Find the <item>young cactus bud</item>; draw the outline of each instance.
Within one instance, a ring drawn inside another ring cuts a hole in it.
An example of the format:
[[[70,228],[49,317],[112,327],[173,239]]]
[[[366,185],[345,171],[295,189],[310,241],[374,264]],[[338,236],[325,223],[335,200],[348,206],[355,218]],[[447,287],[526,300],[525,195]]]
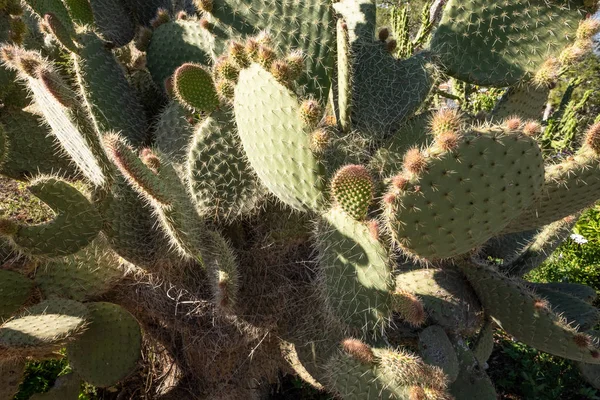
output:
[[[300,111],[302,119],[307,126],[312,127],[316,126],[320,122],[322,115],[322,108],[316,100],[309,99],[303,102],[301,106],[301,110]]]
[[[437,136],[436,143],[444,152],[454,151],[458,147],[460,140],[460,136],[456,133],[452,131],[448,131]]]
[[[387,42],[385,46],[387,51],[390,53],[393,53],[397,48],[397,41],[394,39],[392,39]]]
[[[230,59],[234,61],[237,66],[242,69],[247,68],[250,64],[250,60],[245,50],[244,45],[236,41],[232,41],[229,45],[228,51]]]
[[[523,133],[528,136],[532,137],[536,137],[541,134],[542,128],[540,124],[534,121],[527,121],[523,129]]]
[[[311,150],[316,153],[319,154],[323,153],[326,149],[329,143],[330,137],[330,133],[325,129],[321,128],[311,133]]]
[[[214,66],[214,72],[215,78],[220,79],[225,79],[233,81],[237,81],[239,74],[240,70],[229,58],[225,57],[220,57],[217,61]]]
[[[463,118],[459,110],[455,109],[447,108],[442,108],[437,111],[432,117],[430,121],[431,134],[436,137],[447,132],[458,132],[463,124]]]
[[[8,219],[0,219],[0,235],[5,236],[13,236],[17,233],[19,229],[19,225],[16,223]]]
[[[336,203],[349,215],[356,220],[364,220],[367,215],[369,207],[374,199],[374,182],[368,170],[363,165],[347,165],[336,172],[332,181],[331,188],[333,197]]]
[[[512,116],[505,120],[504,124],[508,130],[516,130],[520,129],[522,124],[522,120],[517,116]]]
[[[305,65],[305,59],[304,55],[301,50],[296,50],[289,54],[285,59],[288,65],[289,69],[289,75],[291,80],[297,80],[303,74]]]
[[[165,9],[161,8],[159,9],[158,9],[155,17],[151,22],[151,26],[155,29],[164,24],[170,22],[171,18],[169,12]]]
[[[600,156],[600,123],[596,123],[588,128],[585,135],[585,144],[590,148],[598,155]]]
[[[405,155],[403,159],[403,165],[406,170],[413,174],[418,175],[423,172],[424,172],[427,167],[427,161],[425,157],[421,151],[417,148],[411,148]]]
[[[263,30],[256,36],[256,40],[258,44],[264,46],[269,47],[273,46],[273,38],[271,34],[267,31]]]
[[[155,173],[158,173],[161,164],[160,160],[154,152],[149,148],[144,148],[141,152],[141,159],[144,164]]]
[[[553,87],[558,79],[558,73],[560,68],[560,64],[559,60],[554,57],[551,57],[544,62],[538,71],[535,75],[533,79],[533,83],[540,87]]]
[[[393,294],[392,302],[394,311],[398,313],[403,319],[411,325],[417,327],[422,326],[425,322],[427,318],[423,305],[419,298],[411,293],[401,289],[397,289]]]
[[[210,32],[212,31],[214,26],[213,25],[207,18],[203,17],[202,17],[199,22],[200,27]]]
[[[600,30],[600,21],[594,18],[588,18],[580,22],[576,35],[577,40],[591,40],[594,35]]]
[[[392,180],[392,185],[394,189],[400,192],[405,191],[408,187],[409,183],[409,179],[401,175],[396,175]]]
[[[248,58],[252,60],[256,60],[258,52],[260,46],[257,41],[253,38],[249,38],[246,42],[245,47],[245,51],[247,55]]]
[[[213,10],[213,0],[193,0],[195,7],[199,10],[209,13]]]
[[[291,75],[289,66],[286,61],[281,60],[277,60],[272,63],[270,70],[272,76],[280,83],[286,87],[291,88],[293,84],[293,81],[290,76]]]
[[[343,351],[359,362],[366,365],[371,365],[375,362],[375,358],[374,354],[372,350],[368,345],[361,341],[357,339],[351,338],[347,338],[341,341],[341,346]]]
[[[190,17],[189,16],[185,11],[182,10],[177,13],[176,18],[178,20],[186,20]]]
[[[222,100],[228,101],[234,98],[235,89],[235,85],[230,81],[225,79],[221,79],[216,82],[215,87],[217,93]]]
[[[386,27],[382,28],[381,28],[378,33],[378,37],[381,42],[386,42],[390,35],[390,32],[388,28]]]
[[[260,45],[257,52],[255,61],[268,70],[276,59],[276,55],[274,51],[269,47],[262,45]]]

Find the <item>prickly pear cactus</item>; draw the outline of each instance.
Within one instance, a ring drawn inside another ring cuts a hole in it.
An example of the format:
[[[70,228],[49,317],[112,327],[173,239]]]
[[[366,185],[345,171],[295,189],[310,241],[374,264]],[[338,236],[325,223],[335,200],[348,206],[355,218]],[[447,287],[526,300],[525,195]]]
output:
[[[584,376],[598,388],[600,360],[594,290],[578,284],[525,282],[523,275],[540,264],[570,232],[577,214],[600,199],[600,123],[578,133],[582,145],[570,158],[546,160],[540,139],[543,128],[541,111],[560,76],[591,49],[591,38],[600,24],[585,17],[594,10],[584,1],[448,1],[423,14],[421,31],[412,39],[404,26],[395,39],[387,28],[376,33],[376,0],[251,0],[154,0],[9,0],[0,2],[0,174],[27,181],[29,190],[52,209],[44,223],[35,225],[0,217],[1,250],[6,263],[0,265],[0,373],[0,393],[15,393],[26,360],[68,356],[72,370],[41,398],[75,398],[81,382],[123,390],[123,395],[143,377],[149,398],[260,399],[283,370],[296,373],[309,384],[344,399],[496,399],[495,387],[486,372],[496,326],[531,347],[578,362]],[[440,105],[438,85],[452,78],[458,84],[508,88],[490,115],[477,115]]]

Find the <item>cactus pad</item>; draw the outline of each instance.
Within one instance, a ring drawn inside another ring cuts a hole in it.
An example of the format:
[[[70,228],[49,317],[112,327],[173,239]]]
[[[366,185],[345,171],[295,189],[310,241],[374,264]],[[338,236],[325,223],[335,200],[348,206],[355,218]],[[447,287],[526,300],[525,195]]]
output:
[[[540,190],[543,182],[543,162],[540,150],[535,141],[519,133],[507,131],[502,128],[491,128],[484,130],[475,130],[464,134],[456,146],[451,149],[444,149],[444,144],[437,142],[425,151],[418,166],[424,170],[417,173],[405,164],[404,176],[409,180],[406,188],[392,188],[390,192],[392,201],[387,205],[387,221],[395,241],[406,251],[418,257],[437,259],[450,257],[465,253],[483,243],[503,229],[520,211],[525,209]]]
[[[24,306],[29,298],[32,294],[32,290],[34,286],[32,281],[26,277],[18,273],[4,270],[0,270],[0,321],[8,319]]]
[[[368,209],[374,198],[374,186],[373,179],[365,167],[360,165],[349,165],[342,168],[336,172],[331,184],[331,191],[336,202],[348,215],[357,220],[363,220],[367,215]]]
[[[447,376],[451,383],[458,377],[459,371],[459,366],[457,356],[453,346],[444,329],[437,325],[433,325],[424,329],[419,335],[419,353],[425,362],[431,365],[441,368]]]
[[[185,63],[176,70],[173,78],[174,82],[174,92],[180,102],[192,110],[208,112],[209,113],[215,110],[219,105],[219,101],[211,74],[206,69],[199,65],[191,63]]]
[[[0,328],[0,349],[31,351],[36,353],[54,350],[63,346],[65,342],[82,333],[86,326],[86,321],[88,314],[87,307],[78,302],[64,299],[50,299],[31,307],[21,315],[3,324]]]
[[[10,240],[16,248],[29,254],[39,256],[54,257],[67,255],[75,253],[90,243],[98,234],[102,226],[102,219],[97,210],[83,194],[66,182],[53,177],[43,177],[34,181],[28,186],[28,190],[47,204],[57,213],[55,219],[49,222],[38,225],[26,226],[19,226],[15,234],[10,236]]]
[[[257,64],[253,64],[250,68],[241,71],[238,83],[235,90],[235,116],[244,150],[251,165],[264,185],[282,201],[293,208],[301,210],[318,209],[323,200],[322,166],[312,153],[309,134],[300,114],[300,106],[297,100],[288,89],[276,81],[274,77]]]
[[[580,9],[583,1],[572,1],[550,2],[542,0],[522,0],[491,4],[485,0],[452,0],[447,3],[440,25],[436,31],[431,42],[431,49],[439,55],[441,64],[449,74],[465,81],[480,85],[493,86],[506,86],[515,83],[529,74],[534,73],[547,59],[560,53],[574,38],[573,34],[584,15]]]
[[[326,302],[335,314],[348,324],[370,331],[374,331],[382,325],[391,313],[391,272],[386,252],[383,246],[372,238],[366,225],[356,221],[340,210],[334,209],[324,215],[324,220],[317,233],[323,284],[322,291]]]
[[[188,160],[188,178],[198,213],[209,218],[222,218],[229,220],[251,212],[258,204],[262,196],[262,189],[244,156],[239,137],[237,137],[235,124],[231,122],[232,115],[224,111],[217,111],[205,120],[196,130],[190,149]]]
[[[112,386],[130,374],[135,368],[141,353],[141,335],[140,328],[137,322],[129,312],[117,305],[109,303],[91,303],[87,305],[90,312],[89,319],[90,323],[88,328],[78,339],[67,346],[67,354],[74,371],[86,381],[95,386],[102,387]]]

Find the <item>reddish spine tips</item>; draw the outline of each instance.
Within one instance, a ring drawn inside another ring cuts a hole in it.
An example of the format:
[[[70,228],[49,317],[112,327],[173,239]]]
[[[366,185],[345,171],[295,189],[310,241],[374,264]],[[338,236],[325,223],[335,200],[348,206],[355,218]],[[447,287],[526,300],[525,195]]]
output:
[[[203,17],[203,18],[200,19],[199,23],[200,27],[210,32],[211,30],[212,32],[213,25],[208,19]]]
[[[184,11],[179,11],[176,16],[176,19],[179,20],[187,20],[189,18],[188,14]]]
[[[390,34],[389,28],[385,27],[381,29],[380,29],[378,33],[378,37],[380,41],[384,42],[389,38]]]
[[[174,85],[173,76],[169,76],[171,77],[166,78],[164,84],[164,88],[167,95],[171,98],[175,97],[174,96]]]
[[[33,57],[27,56],[29,55],[24,55],[18,59],[19,70],[31,77],[36,77],[36,73],[38,69],[41,65],[41,62],[37,59]]]
[[[396,175],[392,180],[392,184],[394,188],[400,191],[402,191],[406,190],[409,184],[409,179],[401,175]]]
[[[524,134],[531,137],[535,137],[541,134],[541,132],[542,128],[540,124],[534,121],[529,121],[525,123],[523,130]]]
[[[329,143],[329,138],[330,140],[329,133],[324,129],[318,129],[311,134],[311,149],[316,153],[321,153],[325,151]]]
[[[144,148],[141,152],[141,159],[143,163],[155,173],[158,173],[161,164],[160,160],[153,151],[152,149],[148,148]]]
[[[316,126],[319,122],[322,116],[322,108],[316,100],[310,99],[303,102],[301,106],[301,116],[303,120],[307,126]]]
[[[577,346],[581,348],[585,348],[589,347],[592,343],[592,340],[590,336],[586,334],[580,333],[579,333],[574,336],[574,341]]]
[[[155,17],[151,22],[151,26],[155,29],[164,24],[170,22],[171,18],[169,13],[168,10],[164,9],[160,8],[162,9],[158,9]]]
[[[595,155],[600,155],[600,123],[596,123],[588,128],[585,135],[585,144],[593,150],[597,154]]]
[[[536,310],[541,311],[548,311],[550,310],[549,303],[544,299],[535,298],[534,301],[533,305]]]
[[[259,45],[258,51],[256,57],[256,61],[266,69],[269,69],[274,61],[276,60],[276,55],[274,51],[270,47],[262,45]]]
[[[425,157],[421,151],[417,148],[412,148],[405,154],[403,162],[404,168],[408,171],[416,175],[422,173],[427,167],[427,162]]]
[[[384,195],[383,200],[385,204],[390,205],[394,204],[394,203],[396,199],[397,198],[395,194],[391,193],[386,193],[388,194]]]
[[[353,358],[363,364],[370,365],[374,363],[375,357],[372,350],[368,345],[358,339],[350,338],[342,340],[341,345],[344,352],[345,352]]]
[[[419,298],[413,294],[407,291],[398,288],[393,295],[393,303],[394,311],[398,312],[399,315],[411,325],[417,327],[421,326],[425,323],[427,316],[423,305]]]
[[[458,148],[460,140],[459,135],[451,131],[449,131],[439,135],[436,142],[442,150],[447,151],[452,151]]]
[[[504,123],[507,129],[512,130],[519,130],[522,124],[522,120],[519,117],[513,116],[514,117],[509,117]]]

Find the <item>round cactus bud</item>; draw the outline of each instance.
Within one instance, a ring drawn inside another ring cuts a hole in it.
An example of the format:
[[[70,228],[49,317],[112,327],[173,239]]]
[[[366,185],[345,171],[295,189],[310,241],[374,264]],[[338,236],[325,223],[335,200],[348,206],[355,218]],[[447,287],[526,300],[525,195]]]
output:
[[[577,39],[582,40],[590,40],[600,29],[600,21],[594,18],[588,18],[580,22],[576,35]]]
[[[394,39],[390,40],[386,43],[386,49],[389,53],[393,53],[396,50],[397,46],[397,41]]]
[[[600,155],[600,123],[596,123],[588,128],[586,132],[585,139],[585,144],[589,147],[598,155]]]
[[[217,61],[214,66],[214,74],[217,79],[225,79],[235,81],[237,81],[239,74],[240,70],[229,58],[225,57],[220,57]]]
[[[424,324],[427,318],[423,305],[419,298],[413,294],[402,289],[398,289],[393,294],[392,300],[393,304],[393,309],[408,323],[413,326],[418,327]]]
[[[151,26],[155,29],[164,24],[170,22],[171,18],[169,12],[165,9],[161,8],[159,9],[158,9],[155,17],[151,22]]]
[[[291,87],[294,81],[290,77],[290,70],[289,66],[286,61],[282,60],[276,60],[271,64],[270,71],[273,76],[278,82],[287,87]]]
[[[441,134],[437,137],[436,142],[443,151],[447,152],[455,150],[458,146],[460,141],[460,136],[456,133],[452,131],[448,131]]]
[[[504,124],[508,130],[516,130],[520,129],[522,124],[522,120],[517,116],[512,116],[505,120]]]
[[[298,50],[292,52],[286,57],[285,61],[287,62],[289,69],[289,75],[291,80],[296,80],[303,74],[305,66],[305,58],[303,52]]]
[[[257,41],[253,38],[249,38],[246,42],[245,47],[245,51],[248,57],[253,60],[256,60],[257,54],[258,54],[258,50],[260,46]]]
[[[187,20],[189,18],[188,14],[184,11],[179,11],[176,16],[176,19],[179,20]]]
[[[523,129],[523,133],[528,136],[535,137],[541,134],[542,128],[540,124],[534,121],[527,121]]]
[[[393,187],[399,191],[403,191],[407,189],[409,183],[409,179],[401,175],[397,175],[392,179],[392,183]]]
[[[7,63],[15,60],[17,56],[16,55],[16,51],[14,47],[12,46],[3,46],[0,50],[0,59],[2,59],[2,61],[7,62]]]
[[[366,218],[369,207],[373,201],[374,197],[374,182],[368,170],[363,165],[348,165],[338,170],[335,174],[331,184],[332,194],[335,201],[348,215],[357,220],[362,220]]]
[[[216,82],[215,87],[217,93],[221,99],[225,100],[229,100],[233,99],[235,91],[235,86],[230,80],[221,79]]]
[[[397,196],[393,193],[386,193],[383,198],[383,202],[388,205],[390,205],[394,204],[397,198]]]
[[[375,359],[374,354],[372,350],[368,345],[361,341],[357,339],[351,338],[347,338],[341,341],[341,346],[344,352],[345,352],[353,358],[361,363],[366,365],[370,365],[374,363]]]
[[[560,67],[560,63],[558,59],[553,56],[545,61],[535,75],[533,81],[537,86],[541,86],[552,87],[555,83],[558,78],[558,74]]]
[[[390,35],[390,32],[388,28],[386,27],[379,29],[378,36],[379,40],[383,42],[387,41]]]
[[[579,333],[575,335],[574,335],[573,339],[576,345],[581,348],[586,348],[590,346],[593,342],[592,338],[588,335],[583,333]]]
[[[11,236],[15,235],[18,231],[20,226],[16,223],[8,219],[0,219],[0,235],[7,236]]]
[[[311,150],[318,154],[324,152],[328,145],[329,144],[330,136],[326,129],[318,129],[311,134]]]
[[[229,45],[228,49],[229,57],[241,68],[247,68],[250,64],[250,60],[245,50],[244,45],[236,41],[232,41]]]
[[[148,148],[144,148],[141,152],[141,153],[140,157],[143,163],[154,172],[157,173],[160,168],[161,163],[160,160],[157,156],[153,151],[152,149]]]
[[[417,148],[411,148],[405,155],[403,159],[403,165],[406,170],[412,173],[417,175],[424,171],[427,167],[427,161],[425,157],[421,151]]]
[[[577,40],[574,44],[568,47],[560,54],[559,59],[562,64],[568,65],[577,62],[583,58],[591,49],[591,41],[587,40]]]
[[[431,118],[430,123],[431,134],[436,137],[447,132],[456,132],[460,130],[463,124],[463,119],[461,114],[459,110],[455,109],[448,108],[439,109]]]
[[[257,52],[255,61],[261,65],[268,70],[276,59],[276,55],[274,51],[269,47],[262,45],[260,45]]]
[[[300,109],[301,117],[307,126],[316,126],[320,122],[322,115],[322,108],[316,100],[309,99],[303,102]]]
[[[210,13],[213,9],[213,0],[193,0],[195,7],[199,10]]]

